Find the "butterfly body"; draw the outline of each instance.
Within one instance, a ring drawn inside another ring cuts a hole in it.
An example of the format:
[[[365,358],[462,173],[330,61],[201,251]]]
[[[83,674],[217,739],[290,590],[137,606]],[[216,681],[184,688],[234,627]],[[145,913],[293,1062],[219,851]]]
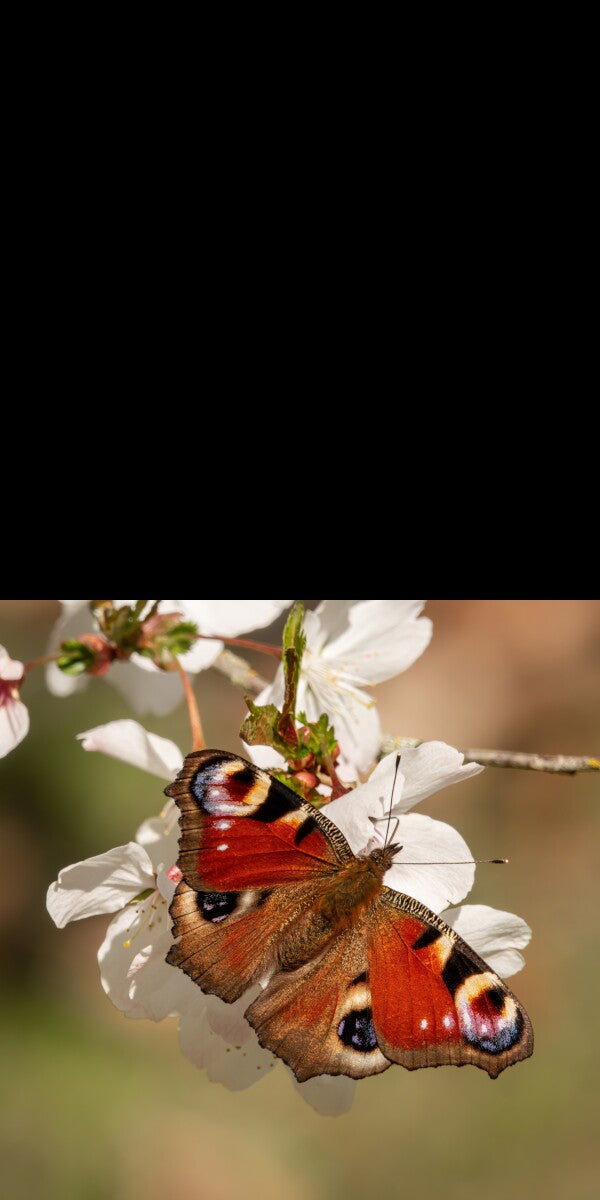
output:
[[[184,970],[202,989],[233,1003],[254,983],[264,988],[245,1013],[261,1042],[291,1066],[300,1081],[321,1074],[344,1074],[356,1078],[386,1070],[394,1061],[408,1068],[473,1062],[494,1077],[506,1066],[531,1053],[533,1041],[529,1019],[509,989],[442,919],[414,899],[385,887],[384,876],[400,847],[390,846],[357,858],[339,830],[322,811],[311,807],[285,786],[238,757],[215,750],[189,754],[177,780],[168,790],[183,814],[179,864],[183,876],[171,905],[175,942],[166,961]]]

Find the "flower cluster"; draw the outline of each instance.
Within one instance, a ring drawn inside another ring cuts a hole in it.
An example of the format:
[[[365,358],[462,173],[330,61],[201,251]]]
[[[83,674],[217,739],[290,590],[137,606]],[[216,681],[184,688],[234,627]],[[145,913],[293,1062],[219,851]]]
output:
[[[483,769],[476,764],[465,764],[461,752],[435,741],[403,749],[399,767],[395,754],[380,758],[382,735],[372,686],[409,668],[428,645],[433,629],[420,601],[326,601],[304,615],[293,609],[284,634],[283,659],[273,681],[249,703],[250,716],[244,727],[253,760],[279,774],[306,798],[323,805],[357,855],[387,843],[390,821],[400,850],[385,878],[386,885],[413,897],[441,916],[504,978],[523,967],[522,951],[531,932],[519,917],[483,905],[463,903],[474,882],[475,866],[468,845],[450,825],[413,810],[435,792],[470,778]],[[57,927],[97,914],[113,914],[98,953],[101,984],[114,1005],[129,1018],[178,1018],[180,1047],[190,1061],[229,1088],[246,1088],[280,1065],[274,1055],[262,1048],[244,1017],[249,995],[231,1005],[203,992],[183,973],[165,962],[172,940],[168,909],[181,874],[177,866],[178,813],[171,799],[159,815],[146,819],[128,843],[63,869],[48,889],[47,908]],[[96,625],[91,630],[89,601],[62,601],[63,612],[49,647],[48,685],[56,695],[67,695],[95,674],[107,674],[137,712],[165,713],[182,698],[181,672],[195,673],[215,665],[225,646],[245,644],[240,635],[271,623],[291,601],[92,601]],[[119,720],[79,734],[84,750],[103,753],[171,782],[184,761],[176,743],[147,731],[135,720]],[[18,691],[26,670],[0,647],[0,757],[24,738],[28,728],[27,711]],[[299,1085],[289,1072],[296,1089],[321,1113],[339,1113],[350,1108],[356,1084],[348,1078],[323,1076]]]

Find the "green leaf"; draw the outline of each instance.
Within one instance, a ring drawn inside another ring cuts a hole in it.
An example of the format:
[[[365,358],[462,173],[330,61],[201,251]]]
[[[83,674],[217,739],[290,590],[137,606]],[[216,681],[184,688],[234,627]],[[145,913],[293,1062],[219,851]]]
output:
[[[301,601],[296,601],[293,606],[290,612],[285,625],[282,638],[282,646],[284,653],[290,649],[295,649],[301,661],[306,644],[306,637],[303,631],[304,607]]]
[[[260,706],[255,705],[249,697],[245,697],[249,713],[242,725],[239,736],[250,745],[263,745],[272,746],[287,758],[295,758],[297,754],[297,734],[296,741],[291,741],[282,736],[279,727],[281,715],[275,704]]]
[[[296,699],[302,659],[306,644],[306,637],[303,631],[304,607],[301,601],[296,601],[289,615],[283,632],[282,647],[285,690],[282,709],[278,724],[278,733],[285,740],[293,743],[298,741],[295,723],[295,715]]]
[[[316,722],[309,722],[304,713],[300,713],[297,718],[302,722],[304,727],[300,732],[301,738],[309,751],[314,754],[316,759],[323,760],[324,753],[334,759],[338,749],[336,736],[333,726],[329,724],[329,718],[325,713],[321,714]]]

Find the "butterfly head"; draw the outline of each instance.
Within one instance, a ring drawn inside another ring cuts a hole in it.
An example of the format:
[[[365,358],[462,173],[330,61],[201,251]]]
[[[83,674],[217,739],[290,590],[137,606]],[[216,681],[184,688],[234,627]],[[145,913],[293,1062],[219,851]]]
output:
[[[369,856],[369,861],[377,865],[385,873],[393,864],[395,856],[402,848],[401,844],[391,843],[386,846],[372,850]]]

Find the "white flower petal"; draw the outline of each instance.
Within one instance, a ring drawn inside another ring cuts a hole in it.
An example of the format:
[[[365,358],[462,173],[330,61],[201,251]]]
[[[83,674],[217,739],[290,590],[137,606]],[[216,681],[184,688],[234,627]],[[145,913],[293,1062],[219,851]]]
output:
[[[201,633],[229,637],[234,637],[271,624],[292,601],[288,600],[182,600],[177,602],[187,619],[194,621],[198,626]]]
[[[60,600],[63,610],[51,633],[47,649],[48,654],[55,654],[63,641],[80,637],[82,634],[92,632],[94,628],[94,622],[89,608],[90,600]],[[89,681],[89,675],[72,676],[60,671],[55,663],[49,663],[46,668],[46,682],[51,694],[64,697],[82,689]]]
[[[396,771],[396,755],[392,754],[387,756],[376,766],[367,782],[354,789],[345,796],[328,804],[324,810],[327,816],[336,823],[345,835],[355,854],[363,851],[373,835],[375,823],[386,820],[393,794],[393,813],[399,815],[398,805],[404,782],[404,777],[400,768]]]
[[[316,612],[323,625],[332,631],[322,651],[323,657],[358,679],[375,683],[388,679],[407,669],[423,653],[431,638],[433,625],[429,619],[420,617],[425,602],[417,600],[363,600],[353,603],[346,601],[325,601]],[[344,605],[348,606],[344,615]]]
[[[19,680],[23,677],[24,671],[23,663],[17,660],[11,659],[5,647],[0,644],[0,680],[10,681]]]
[[[198,1013],[187,1013],[182,1016],[179,1028],[180,1045],[183,1053],[197,1068],[206,1069],[211,1081],[220,1083],[232,1090],[240,1090],[252,1085],[274,1069],[276,1060],[272,1054],[261,1047],[253,1030],[246,1042],[230,1045],[211,1029],[206,1012]]]
[[[139,1001],[131,1001],[129,971],[137,950],[130,946],[123,945],[129,938],[132,922],[135,917],[134,906],[128,906],[118,913],[110,923],[98,951],[98,958],[102,987],[117,1009],[130,1015],[141,1018],[146,1015]]]
[[[266,770],[274,768],[282,770],[286,768],[286,761],[284,757],[272,747],[259,745],[249,745],[243,742],[244,752],[257,767]]]
[[[499,976],[506,978],[524,967],[524,958],[518,951],[527,946],[531,938],[531,929],[523,919],[514,914],[485,905],[468,904],[442,912],[443,918],[479,956],[483,958]]]
[[[322,1115],[329,1116],[339,1116],[349,1111],[353,1103],[356,1087],[356,1081],[344,1076],[335,1077],[326,1075],[318,1076],[302,1083],[298,1082],[292,1072],[288,1072],[296,1090],[305,1102]]]
[[[356,854],[363,852],[372,838],[374,831],[374,821],[370,819],[368,806],[363,802],[359,794],[363,788],[357,788],[344,796],[329,802],[323,807],[322,812],[327,817],[339,828],[346,838],[352,850]],[[377,816],[381,814],[378,809]]]
[[[70,921],[117,910],[143,890],[155,886],[154,875],[149,857],[144,849],[135,843],[131,842],[107,852],[67,867],[61,870],[56,881],[50,885],[47,895],[47,909],[56,925],[61,929]]]
[[[137,721],[124,719],[107,723],[77,735],[82,744],[84,750],[101,752],[119,760],[138,767],[162,778],[171,781],[183,764],[183,756],[174,742],[144,729]]]
[[[257,988],[246,993],[237,1001],[229,1005],[214,995],[204,996],[207,1017],[210,1028],[230,1045],[243,1045],[251,1039],[252,1030],[245,1018],[244,1013],[261,989]]]
[[[326,644],[334,643],[349,630],[349,615],[357,600],[326,599],[321,601],[316,610],[305,614],[304,625],[304,630],[307,635],[307,646],[311,651],[320,652]]]
[[[174,867],[177,855],[177,848],[176,846],[174,857],[170,857],[168,861],[168,866],[159,865],[157,871],[157,887],[160,894],[165,901],[168,907],[172,901],[176,885],[167,872]],[[169,929],[172,927],[169,922]]]
[[[148,819],[141,824],[136,832],[136,841],[145,848],[155,871],[163,865],[168,869],[177,862],[179,833],[178,812],[173,801],[168,801],[165,808],[160,816]]]
[[[166,956],[171,945],[170,922],[167,913],[166,918],[167,926],[151,945],[137,951],[128,972],[129,994],[132,1007],[128,1011],[128,1016],[142,1015],[148,1019],[158,1021],[184,1012],[195,999],[194,992],[200,991],[192,980],[181,971],[167,964]]]
[[[415,748],[406,748],[401,751],[399,768],[396,776],[397,753],[392,753],[385,756],[372,773],[368,781],[355,790],[355,802],[362,802],[371,816],[377,818],[387,815],[393,794],[392,811],[395,817],[408,810],[438,790],[478,774],[484,769],[478,764],[464,764],[461,752],[442,742],[425,742]]]
[[[223,642],[218,640],[210,640],[198,639],[193,645],[190,650],[181,656],[180,661],[185,670],[190,673],[197,673],[212,666],[224,648]]]
[[[145,656],[133,654],[129,662],[113,662],[106,678],[114,685],[134,711],[139,715],[147,713],[157,716],[167,715],[183,701],[183,693],[181,681],[178,672],[162,671]]]
[[[166,903],[154,894],[138,906],[128,905],[111,922],[98,952],[98,957],[102,986],[114,1005],[131,1018],[158,1021],[191,1008],[199,1000],[203,1004],[204,998],[195,984],[182,972],[168,965],[165,960],[172,942],[171,925]]]
[[[397,828],[393,835],[393,840],[402,846],[384,880],[386,885],[418,900],[436,913],[461,900],[467,895],[473,884],[475,871],[470,850],[461,836],[451,826],[421,814],[408,814],[400,816]]]
[[[29,714],[26,706],[20,699],[14,700],[9,698],[7,702],[3,703],[0,708],[0,758],[4,757],[18,745],[26,736],[29,730]]]
[[[404,777],[404,784],[398,809],[395,797],[394,812],[406,811],[440,789],[462,781],[480,773],[484,768],[476,763],[464,764],[464,756],[461,752],[441,741],[428,741],[416,747],[402,749],[400,766]],[[385,756],[392,761],[392,768],[396,755]]]
[[[343,691],[329,684],[325,676],[311,671],[306,680],[302,680],[298,692],[297,713],[304,711],[309,721],[316,721],[324,711],[333,725],[343,759],[347,761],[353,772],[361,774],[370,768],[378,755],[382,738],[380,722],[374,699],[357,689]]]

